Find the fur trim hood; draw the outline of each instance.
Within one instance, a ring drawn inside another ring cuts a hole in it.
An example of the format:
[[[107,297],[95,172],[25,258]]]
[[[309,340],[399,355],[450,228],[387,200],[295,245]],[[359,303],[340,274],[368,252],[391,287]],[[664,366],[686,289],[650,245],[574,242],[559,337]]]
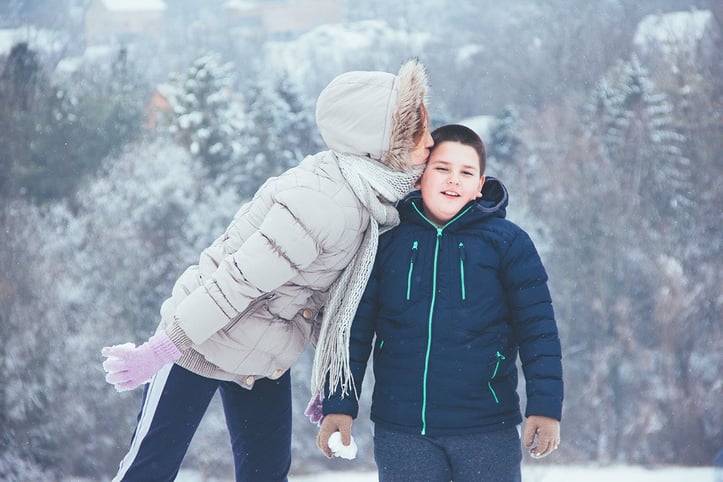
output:
[[[420,122],[420,107],[426,98],[428,88],[426,70],[420,60],[412,59],[403,64],[396,75],[378,71],[352,71],[339,75],[326,86],[319,96],[316,107],[316,121],[322,137],[328,148],[336,152],[367,157],[381,161],[393,169],[399,171],[406,170],[410,151],[414,146],[413,136]]]

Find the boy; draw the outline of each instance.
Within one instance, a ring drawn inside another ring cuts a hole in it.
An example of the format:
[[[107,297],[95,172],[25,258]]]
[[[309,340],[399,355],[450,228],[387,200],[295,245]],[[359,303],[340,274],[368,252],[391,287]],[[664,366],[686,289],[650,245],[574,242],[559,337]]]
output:
[[[563,394],[561,349],[544,267],[528,234],[504,217],[508,192],[498,180],[484,177],[486,158],[483,142],[472,130],[460,125],[446,125],[432,132],[434,147],[418,187],[422,190],[411,194],[399,205],[401,224],[381,237],[375,265],[350,331],[349,360],[355,394],[359,395],[369,354],[373,347],[375,383],[371,411],[375,423],[374,450],[380,481],[424,480],[429,481],[520,481],[521,452],[518,425],[522,422],[517,387],[516,359],[519,350],[527,386],[526,422],[524,441],[533,457],[544,457],[558,447]],[[326,383],[318,445],[327,456],[332,456],[327,442],[332,433],[340,430],[343,443],[349,445],[351,422],[358,412],[357,396],[342,396],[342,386]]]

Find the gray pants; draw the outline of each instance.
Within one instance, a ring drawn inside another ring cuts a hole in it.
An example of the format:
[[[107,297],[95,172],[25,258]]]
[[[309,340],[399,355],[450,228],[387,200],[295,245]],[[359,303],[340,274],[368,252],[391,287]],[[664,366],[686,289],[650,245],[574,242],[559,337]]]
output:
[[[374,452],[380,482],[521,482],[521,441],[516,427],[493,432],[432,437],[393,431],[376,424],[374,436]]]

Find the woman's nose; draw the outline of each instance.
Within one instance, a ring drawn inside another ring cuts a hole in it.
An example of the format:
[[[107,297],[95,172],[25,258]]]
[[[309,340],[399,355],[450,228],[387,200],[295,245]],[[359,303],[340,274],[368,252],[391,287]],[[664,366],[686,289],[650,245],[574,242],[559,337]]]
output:
[[[434,146],[434,141],[429,130],[427,130],[425,138],[425,147],[430,148]]]

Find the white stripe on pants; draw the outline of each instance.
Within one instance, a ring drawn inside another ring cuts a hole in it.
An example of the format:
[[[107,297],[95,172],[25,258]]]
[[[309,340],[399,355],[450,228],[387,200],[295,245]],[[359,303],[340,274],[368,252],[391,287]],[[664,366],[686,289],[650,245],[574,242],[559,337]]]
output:
[[[173,363],[163,366],[154,376],[150,382],[139,420],[133,437],[129,451],[120,463],[118,472],[111,482],[117,482],[121,481],[132,464],[138,453],[141,444],[148,432],[152,422],[162,393],[171,370]]]

